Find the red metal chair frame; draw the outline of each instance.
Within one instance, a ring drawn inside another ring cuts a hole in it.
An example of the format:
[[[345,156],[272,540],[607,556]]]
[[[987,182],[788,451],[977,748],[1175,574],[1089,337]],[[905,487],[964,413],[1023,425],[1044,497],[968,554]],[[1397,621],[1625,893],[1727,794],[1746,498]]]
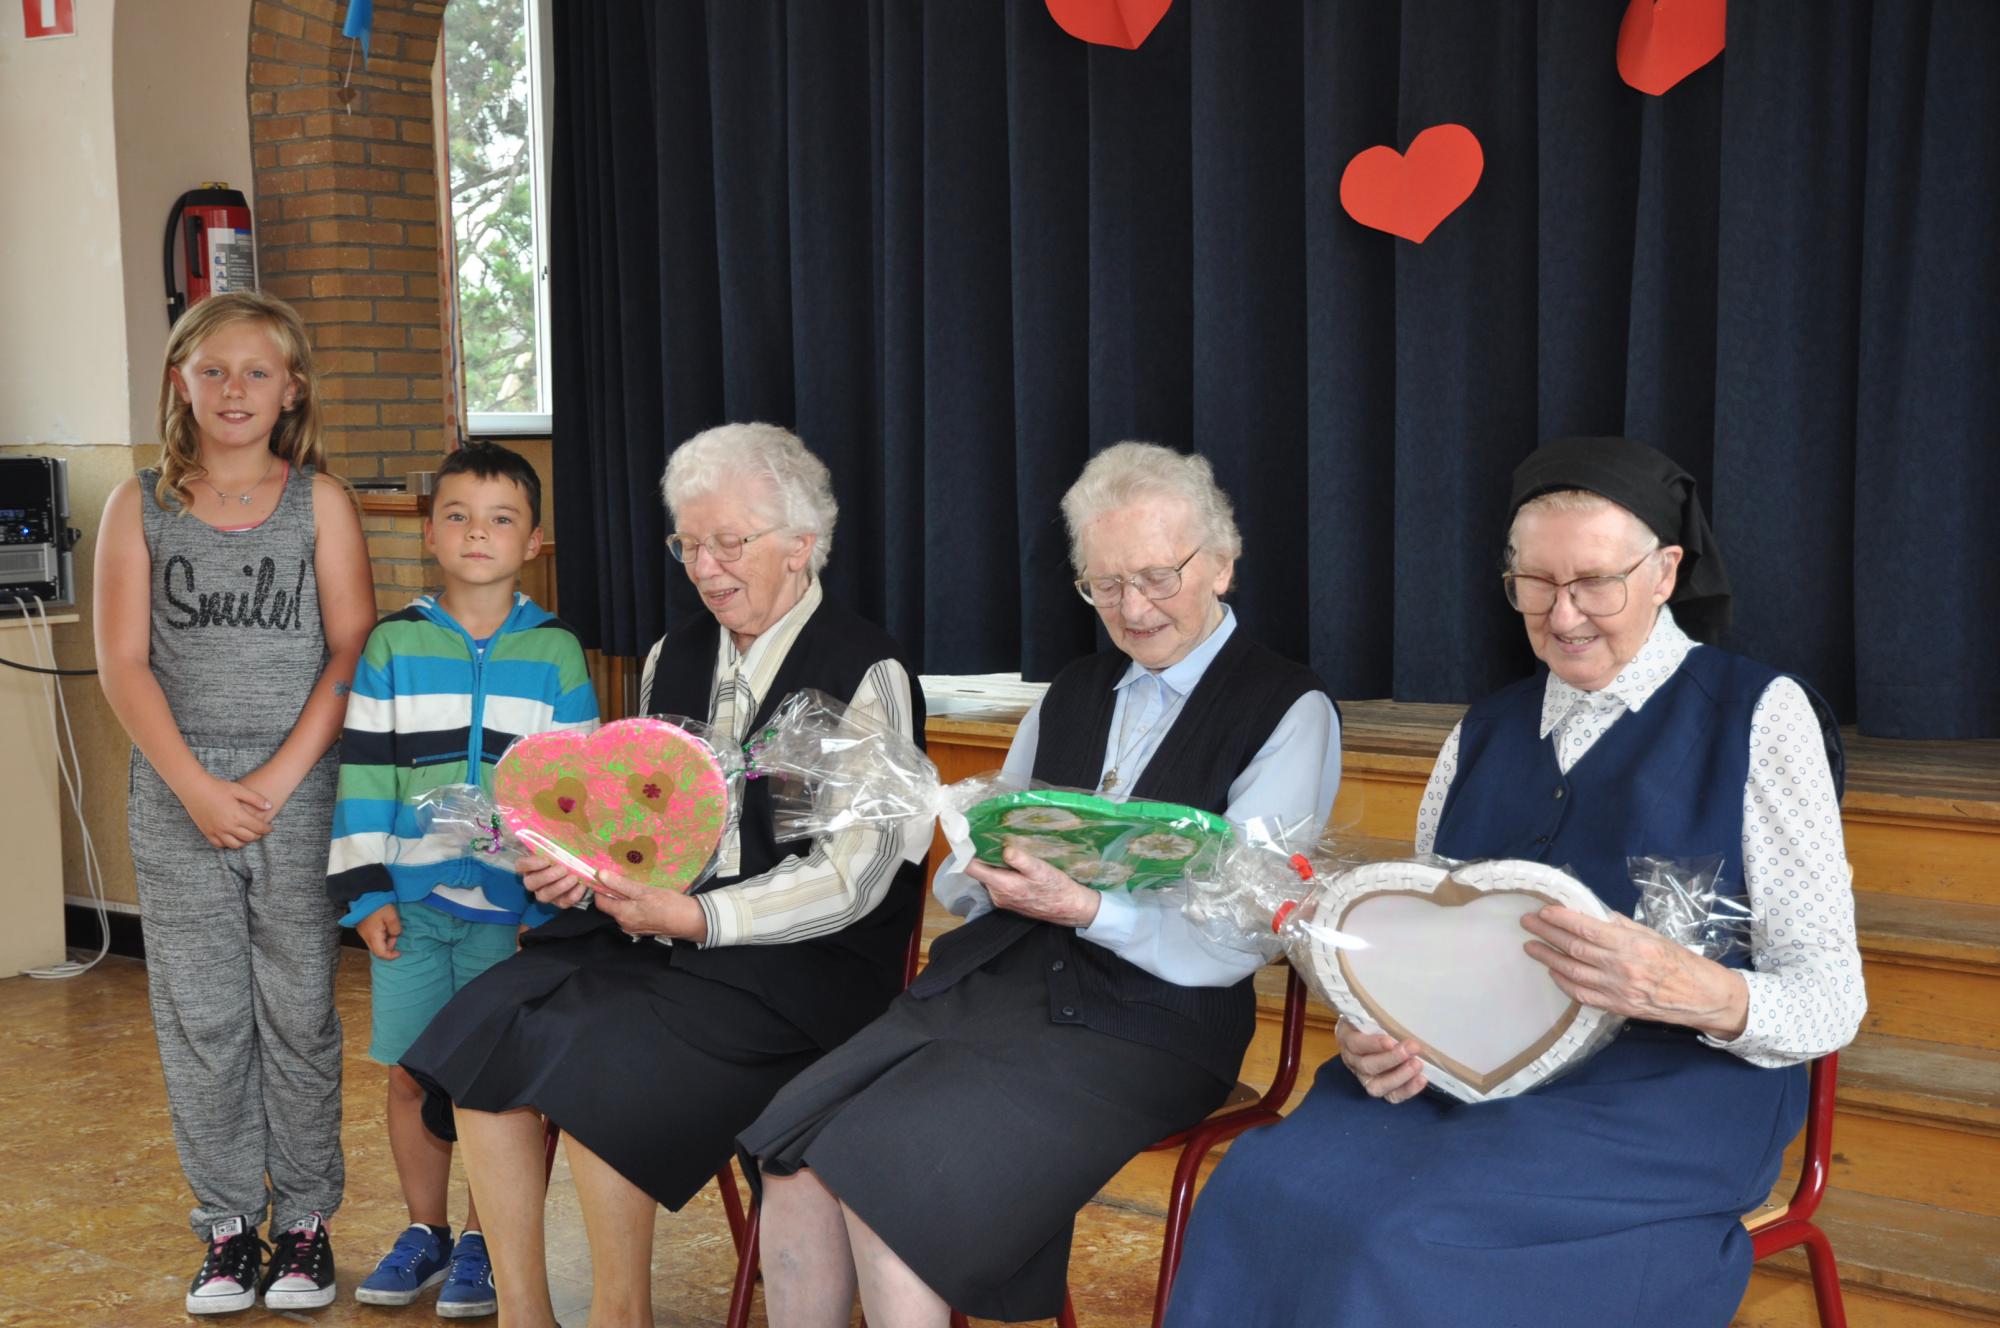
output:
[[[747,1319],[750,1296],[749,1291],[757,1277],[759,1214],[754,1204],[747,1207],[738,1189],[736,1175],[730,1161],[726,1161],[715,1177],[738,1261],[728,1322],[731,1328],[742,1328]],[[921,907],[906,948],[904,976],[905,988],[914,979],[921,958],[925,912]],[[545,1186],[552,1172],[561,1132],[555,1122],[545,1120]]]
[[[1183,1254],[1183,1244],[1201,1164],[1216,1147],[1249,1129],[1278,1121],[1298,1079],[1308,996],[1303,980],[1288,965],[1286,990],[1281,1020],[1279,1052],[1272,1082],[1263,1094],[1250,1103],[1221,1109],[1196,1126],[1156,1141],[1145,1151],[1181,1150],[1169,1196],[1152,1321],[1154,1328],[1160,1328],[1173,1281]],[[1057,1320],[1059,1328],[1077,1328],[1073,1306],[1066,1290],[1064,1306]],[[951,1328],[968,1328],[965,1316],[954,1311]]]
[[[1782,1211],[1750,1219],[1754,1260],[1800,1245],[1805,1245],[1817,1312],[1822,1328],[1846,1328],[1844,1305],[1834,1253],[1825,1232],[1812,1220],[1824,1194],[1830,1172],[1838,1053],[1829,1053],[1812,1062],[1801,1174],[1792,1198]]]
[[[1201,1163],[1218,1145],[1251,1128],[1277,1121],[1296,1084],[1299,1073],[1308,996],[1302,979],[1288,967],[1278,1057],[1271,1086],[1251,1104],[1221,1110],[1193,1128],[1158,1140],[1145,1151],[1182,1149],[1170,1193],[1153,1317],[1154,1328],[1159,1328],[1179,1262]],[[738,1229],[739,1202],[734,1176],[726,1167],[718,1176],[739,1254],[726,1328],[746,1328],[759,1262],[757,1243],[759,1214],[753,1205],[744,1228]],[[916,976],[922,931],[920,922],[907,955],[906,984]],[[1066,1289],[1064,1303],[1056,1320],[1058,1328],[1078,1328],[1072,1300]],[[954,1309],[951,1316],[951,1328],[969,1328],[966,1316]]]
[[[1262,1097],[1250,1105],[1217,1113],[1193,1129],[1162,1140],[1153,1146],[1154,1150],[1180,1146],[1181,1154],[1170,1192],[1152,1320],[1153,1328],[1160,1328],[1183,1253],[1184,1238],[1194,1198],[1194,1187],[1203,1160],[1217,1147],[1247,1130],[1276,1122],[1298,1079],[1308,996],[1303,979],[1288,965],[1279,1054],[1273,1081]]]
[[[1829,1053],[1812,1062],[1801,1174],[1794,1194],[1783,1210],[1750,1219],[1754,1261],[1802,1244],[1806,1248],[1817,1312],[1822,1328],[1847,1328],[1835,1257],[1827,1236],[1813,1220],[1827,1186],[1830,1171],[1838,1062],[1837,1053]],[[1188,1136],[1174,1183],[1153,1320],[1154,1328],[1160,1328],[1181,1257],[1193,1183],[1203,1157],[1218,1144],[1257,1125],[1273,1123],[1280,1117],[1271,1103],[1277,1084],[1257,1106],[1213,1118]],[[1302,984],[1294,973],[1287,991],[1287,1049],[1296,1061],[1296,1037],[1303,1024],[1302,1013],[1296,1030],[1291,1019],[1293,999]]]
[[[727,1328],[745,1328],[760,1266],[759,1234],[761,1213],[759,1206],[753,1203],[746,1209],[737,1189],[736,1175],[726,1161],[716,1176],[738,1258],[726,1323]],[[904,974],[905,989],[914,980],[921,962],[925,917],[925,908],[921,905],[906,948]],[[927,901],[930,893],[926,884],[922,898]],[[1064,1328],[1074,1328],[1073,1322]]]

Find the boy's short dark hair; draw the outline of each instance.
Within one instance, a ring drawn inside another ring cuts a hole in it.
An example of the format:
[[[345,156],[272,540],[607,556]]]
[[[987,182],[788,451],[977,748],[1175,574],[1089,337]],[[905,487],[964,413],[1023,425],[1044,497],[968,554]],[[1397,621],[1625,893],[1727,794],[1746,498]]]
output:
[[[445,477],[456,474],[468,474],[484,479],[504,478],[516,482],[527,494],[532,529],[541,526],[541,483],[538,475],[530,463],[518,453],[502,445],[484,441],[475,441],[449,453],[439,467],[434,478],[434,490],[441,487]]]

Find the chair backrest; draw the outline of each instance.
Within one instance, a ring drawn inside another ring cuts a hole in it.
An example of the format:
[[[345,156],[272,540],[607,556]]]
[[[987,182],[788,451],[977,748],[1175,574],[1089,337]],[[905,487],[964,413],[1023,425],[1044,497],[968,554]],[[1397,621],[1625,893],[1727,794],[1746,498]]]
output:
[[[1794,1232],[1809,1226],[1829,1183],[1837,1076],[1837,1054],[1830,1053],[1810,1063],[1807,1117],[1803,1133],[1803,1154],[1799,1177],[1790,1197],[1781,1205],[1770,1201],[1742,1218],[1743,1224],[1759,1242],[1757,1258],[1796,1243]]]
[[[1787,1218],[1802,1221],[1811,1220],[1827,1188],[1830,1171],[1837,1077],[1838,1053],[1826,1053],[1811,1064],[1808,1111],[1804,1134],[1804,1153],[1799,1184],[1787,1209]]]
[[[1300,1071],[1304,1026],[1309,999],[1305,983],[1294,967],[1286,961],[1287,983],[1280,1032],[1280,1047],[1272,1083],[1261,1099],[1262,1104],[1273,1110],[1281,1110],[1294,1088]]]

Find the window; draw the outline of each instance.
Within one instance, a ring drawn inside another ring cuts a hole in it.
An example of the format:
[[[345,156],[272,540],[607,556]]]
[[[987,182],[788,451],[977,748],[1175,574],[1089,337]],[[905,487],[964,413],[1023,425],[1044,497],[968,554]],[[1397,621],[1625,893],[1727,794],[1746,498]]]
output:
[[[544,434],[549,431],[550,385],[546,180],[549,104],[546,58],[550,42],[543,0],[453,0],[444,15],[444,80],[449,147],[451,207],[458,272],[459,323],[471,434]]]

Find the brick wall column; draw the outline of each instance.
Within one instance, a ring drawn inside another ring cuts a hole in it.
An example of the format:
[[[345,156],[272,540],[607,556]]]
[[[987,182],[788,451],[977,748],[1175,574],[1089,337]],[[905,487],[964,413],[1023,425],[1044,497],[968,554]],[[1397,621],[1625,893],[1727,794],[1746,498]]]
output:
[[[264,288],[296,305],[309,328],[322,377],[335,469],[355,480],[430,468],[448,445],[439,288],[439,200],[431,78],[443,11],[443,0],[375,0],[371,58],[366,61],[339,29],[347,8],[341,0],[253,0],[248,80],[260,270]]]

